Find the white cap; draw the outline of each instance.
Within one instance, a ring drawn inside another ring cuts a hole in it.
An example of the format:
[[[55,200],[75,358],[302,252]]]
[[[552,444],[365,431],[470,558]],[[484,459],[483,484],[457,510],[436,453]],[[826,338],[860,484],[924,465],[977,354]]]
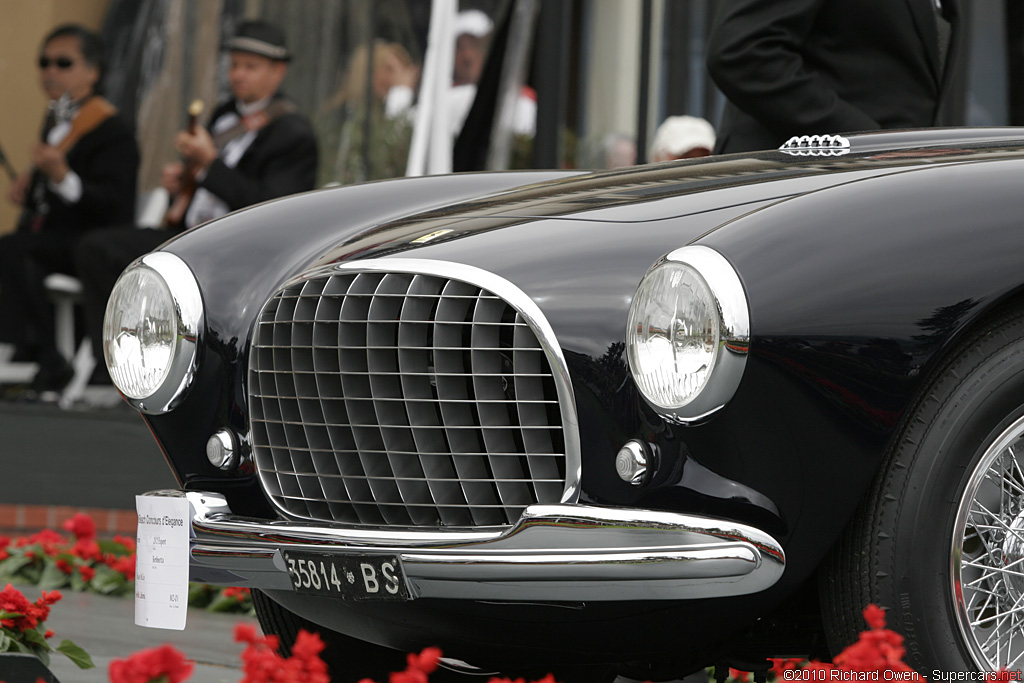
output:
[[[464,34],[469,34],[478,37],[484,37],[490,34],[493,29],[493,22],[485,13],[479,10],[472,9],[459,12],[456,17],[455,26],[455,33],[456,37]]]
[[[677,157],[695,148],[701,147],[709,150],[713,150],[716,138],[714,128],[709,122],[702,118],[690,116],[670,116],[658,128],[651,146],[649,156],[651,161],[656,161],[660,158],[668,158]]]

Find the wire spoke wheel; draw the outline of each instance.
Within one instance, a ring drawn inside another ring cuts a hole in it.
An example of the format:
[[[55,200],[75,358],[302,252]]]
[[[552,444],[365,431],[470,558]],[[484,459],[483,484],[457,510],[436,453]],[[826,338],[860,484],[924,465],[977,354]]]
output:
[[[952,543],[952,595],[961,632],[978,667],[989,670],[1018,668],[1024,660],[1024,417],[1011,424],[988,448],[970,476],[958,509]]]
[[[858,638],[862,606],[871,602],[887,609],[890,626],[904,637],[905,662],[917,671],[989,672],[1024,668],[1024,306],[995,313],[977,324],[939,363],[905,415],[867,495],[831,556],[820,580],[823,619],[830,648],[835,653]]]

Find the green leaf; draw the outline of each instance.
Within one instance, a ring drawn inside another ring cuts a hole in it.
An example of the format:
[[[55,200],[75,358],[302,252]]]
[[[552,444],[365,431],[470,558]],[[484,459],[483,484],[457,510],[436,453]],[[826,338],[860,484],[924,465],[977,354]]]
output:
[[[20,613],[7,611],[5,610],[0,610],[0,619],[15,619],[24,615]]]
[[[19,652],[30,654],[34,654],[31,648],[26,644],[15,638],[11,638],[12,649]]]
[[[70,579],[69,575],[64,573],[54,562],[46,562],[38,583],[40,590],[53,590],[65,587],[70,583]]]
[[[85,669],[94,668],[94,664],[89,655],[81,648],[68,640],[63,640],[56,650],[64,654],[70,659],[81,669]]]
[[[0,562],[0,576],[5,577],[12,577],[18,574],[21,569],[32,563],[33,559],[23,554],[14,554]]]
[[[0,652],[5,652],[9,651],[12,647],[12,638],[6,633],[6,629],[2,629],[4,630],[0,630]]]
[[[96,568],[96,574],[90,584],[91,588],[99,593],[109,595],[119,595],[129,591],[130,585],[126,578],[118,572],[105,565],[98,565]]]
[[[216,596],[207,608],[208,611],[215,612],[228,612],[235,611],[241,604],[235,597],[225,597],[222,592]]]
[[[108,539],[97,539],[97,543],[102,553],[107,554],[113,554],[117,556],[122,556],[130,554],[127,548],[119,542]]]
[[[188,605],[194,607],[207,607],[210,603],[214,595],[214,589],[208,585],[194,582],[189,584],[188,595]]]
[[[45,639],[44,634],[39,632],[37,629],[30,629],[24,632],[24,638],[27,642],[41,647],[46,650],[50,650],[51,648],[49,644]]]
[[[19,576],[23,578],[28,582],[34,584],[38,584],[42,575],[43,567],[42,562],[27,565],[21,569]]]

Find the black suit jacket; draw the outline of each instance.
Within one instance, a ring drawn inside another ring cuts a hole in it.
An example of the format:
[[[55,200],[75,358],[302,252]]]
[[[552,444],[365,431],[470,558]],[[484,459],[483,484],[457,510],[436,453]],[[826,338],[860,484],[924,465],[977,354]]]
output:
[[[80,138],[66,154],[67,164],[82,180],[82,196],[76,204],[69,204],[50,190],[46,179],[38,170],[34,175],[28,193],[28,201],[19,224],[20,230],[29,230],[40,208],[35,199],[38,189],[42,189],[45,203],[49,208],[40,229],[48,233],[77,236],[89,229],[132,225],[134,221],[137,190],[137,174],[140,161],[139,150],[131,127],[118,115],[114,115]]]
[[[279,116],[262,128],[234,168],[228,168],[219,157],[210,167],[200,185],[225,202],[232,211],[271,199],[313,189],[315,185],[318,162],[317,144],[313,128],[305,116],[294,112]],[[230,112],[237,113],[233,100],[218,107],[211,118],[210,129],[217,119]]]
[[[730,0],[720,3],[708,44],[707,64],[710,74],[727,98],[715,151],[725,153],[778,147],[792,135],[840,133],[887,128],[911,128],[962,124],[962,107],[949,96],[961,92],[959,58],[961,35],[958,0],[943,0],[944,14],[952,28],[946,65],[939,64],[939,39],[933,0]]]

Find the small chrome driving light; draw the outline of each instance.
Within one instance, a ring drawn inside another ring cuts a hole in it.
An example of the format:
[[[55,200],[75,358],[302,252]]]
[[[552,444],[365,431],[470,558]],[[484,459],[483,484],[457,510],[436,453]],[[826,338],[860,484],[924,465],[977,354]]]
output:
[[[226,429],[220,429],[211,436],[206,445],[206,451],[209,461],[216,467],[224,471],[232,471],[237,467],[239,460],[237,444],[237,440],[232,432]]]
[[[646,478],[649,467],[649,461],[647,450],[642,443],[635,440],[629,440],[618,452],[615,461],[616,472],[623,481],[635,486],[641,485]]]
[[[630,307],[626,331],[627,356],[632,374],[642,395],[663,417],[681,423],[699,421],[723,407],[733,395],[741,379],[749,344],[749,316],[745,293],[741,281],[729,262],[717,252],[705,246],[688,246],[671,252],[654,264],[641,281]]]
[[[139,259],[127,268],[115,284],[107,304],[103,328],[104,359],[114,384],[136,408],[146,413],[157,414],[169,411],[180,401],[195,374],[204,316],[202,300],[197,282],[188,267],[178,256],[165,252],[154,252]]]

